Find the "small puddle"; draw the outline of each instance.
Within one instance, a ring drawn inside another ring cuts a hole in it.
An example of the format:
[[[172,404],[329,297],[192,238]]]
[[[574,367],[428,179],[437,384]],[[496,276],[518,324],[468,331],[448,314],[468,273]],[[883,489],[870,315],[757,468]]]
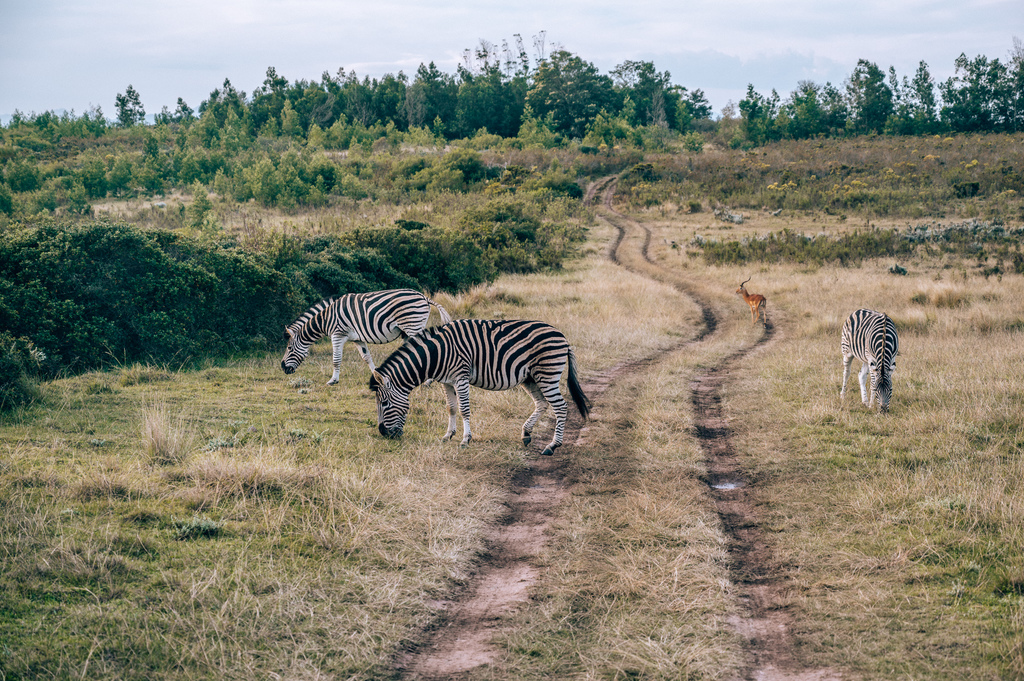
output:
[[[712,489],[719,490],[732,490],[741,488],[746,485],[743,481],[720,481],[722,482],[715,483],[711,485]]]

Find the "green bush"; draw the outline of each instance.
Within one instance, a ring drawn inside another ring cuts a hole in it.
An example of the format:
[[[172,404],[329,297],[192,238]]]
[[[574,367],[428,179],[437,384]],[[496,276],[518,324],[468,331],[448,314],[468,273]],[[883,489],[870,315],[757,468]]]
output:
[[[15,336],[29,338],[50,357],[49,373],[84,370],[111,361],[185,361],[188,357],[244,349],[260,343],[261,338],[276,338],[278,329],[288,322],[302,303],[300,294],[283,274],[238,249],[214,248],[168,232],[144,232],[128,225],[50,226],[14,229],[0,237],[0,325]]]
[[[34,378],[36,366],[42,358],[32,344],[23,338],[16,338],[7,332],[0,332],[0,412],[5,412],[38,396],[38,388]]]
[[[372,249],[386,256],[388,262],[394,270],[417,281],[420,288],[432,291],[444,290],[461,291],[492,279],[495,274],[494,268],[484,257],[483,249],[468,236],[454,230],[432,227],[409,231],[399,226],[375,228],[358,228],[342,236],[342,243],[354,249]]]

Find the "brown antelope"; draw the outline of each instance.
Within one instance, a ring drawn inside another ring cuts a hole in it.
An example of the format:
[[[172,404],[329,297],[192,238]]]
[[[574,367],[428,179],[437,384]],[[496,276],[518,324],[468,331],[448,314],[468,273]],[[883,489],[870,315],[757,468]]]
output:
[[[750,308],[752,316],[752,324],[756,323],[759,315],[761,316],[765,325],[767,325],[766,312],[766,299],[763,295],[757,294],[749,294],[746,290],[744,285],[751,280],[749,279],[741,283],[736,291],[746,302]]]

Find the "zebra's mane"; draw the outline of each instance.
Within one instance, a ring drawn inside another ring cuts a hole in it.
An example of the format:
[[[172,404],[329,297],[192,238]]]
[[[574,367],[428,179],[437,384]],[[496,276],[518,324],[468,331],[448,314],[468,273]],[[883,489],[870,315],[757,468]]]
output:
[[[438,336],[439,332],[443,325],[436,325],[438,326],[429,327],[417,334],[404,339],[403,343],[393,352],[378,366],[377,370],[386,374],[390,367],[400,361],[400,358],[404,357],[411,352],[411,348],[415,346],[422,346],[430,340]],[[372,390],[375,380],[371,374],[371,380],[370,384]]]
[[[287,327],[293,334],[302,330],[314,319],[323,313],[334,304],[338,297],[332,296],[315,303],[308,309],[299,316],[299,318]]]

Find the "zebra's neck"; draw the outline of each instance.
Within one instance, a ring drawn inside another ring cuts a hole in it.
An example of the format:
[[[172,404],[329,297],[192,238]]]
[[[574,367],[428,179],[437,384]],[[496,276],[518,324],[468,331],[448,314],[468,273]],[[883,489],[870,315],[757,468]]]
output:
[[[439,379],[441,362],[444,346],[436,341],[435,333],[411,337],[381,364],[378,371],[388,377],[394,385],[410,391],[430,379]]]
[[[330,298],[315,305],[296,322],[292,332],[307,343],[315,342],[324,336],[335,331],[344,315],[342,306],[337,298]]]

